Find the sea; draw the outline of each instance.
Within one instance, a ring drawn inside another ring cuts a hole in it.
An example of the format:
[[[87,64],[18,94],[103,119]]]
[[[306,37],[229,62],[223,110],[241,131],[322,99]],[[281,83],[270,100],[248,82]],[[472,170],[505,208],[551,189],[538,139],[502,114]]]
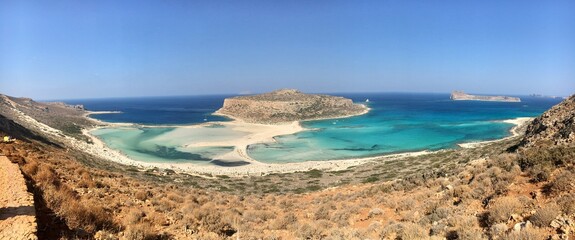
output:
[[[311,121],[305,121],[300,124],[307,130],[294,134],[275,137],[275,142],[249,145],[247,152],[250,157],[263,163],[284,163],[308,161],[320,161],[359,158],[399,153],[458,148],[458,144],[499,139],[509,136],[513,125],[502,121],[522,117],[535,117],[562,101],[560,99],[520,96],[522,102],[452,101],[448,93],[359,93],[347,94],[338,93],[332,94],[349,98],[355,102],[365,104],[371,109],[367,114],[347,118]],[[83,104],[89,111],[117,111],[121,113],[91,115],[94,118],[111,123],[133,123],[138,125],[131,127],[116,127],[100,129],[90,132],[102,140],[110,147],[120,151],[135,160],[147,162],[161,162],[210,164],[232,166],[229,162],[223,164],[217,157],[234,150],[233,146],[201,147],[190,147],[185,145],[195,142],[214,140],[232,140],[245,134],[217,124],[222,121],[231,121],[227,118],[212,115],[229,95],[93,99],[64,100],[70,104]],[[200,124],[205,127],[190,128],[186,127]]]

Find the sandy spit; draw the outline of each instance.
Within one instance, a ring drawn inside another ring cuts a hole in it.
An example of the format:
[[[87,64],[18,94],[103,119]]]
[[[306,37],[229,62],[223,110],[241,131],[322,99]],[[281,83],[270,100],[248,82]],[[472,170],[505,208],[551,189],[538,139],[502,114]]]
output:
[[[463,143],[457,144],[462,148],[475,148],[494,143],[510,139],[518,136],[522,134],[519,130],[520,129],[525,125],[530,123],[534,118],[528,117],[521,117],[517,118],[504,120],[500,122],[508,123],[516,125],[510,129],[511,136],[510,136],[500,139],[485,141]]]

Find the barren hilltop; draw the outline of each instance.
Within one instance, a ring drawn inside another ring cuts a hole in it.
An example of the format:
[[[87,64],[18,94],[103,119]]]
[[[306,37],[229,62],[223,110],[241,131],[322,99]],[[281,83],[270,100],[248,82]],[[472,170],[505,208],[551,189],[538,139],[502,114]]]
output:
[[[361,104],[354,104],[352,100],[337,96],[306,94],[294,89],[282,89],[268,93],[246,96],[239,96],[225,99],[223,106],[215,113],[251,123],[260,123],[273,124],[309,120],[336,118],[358,115],[367,112],[367,107]]]

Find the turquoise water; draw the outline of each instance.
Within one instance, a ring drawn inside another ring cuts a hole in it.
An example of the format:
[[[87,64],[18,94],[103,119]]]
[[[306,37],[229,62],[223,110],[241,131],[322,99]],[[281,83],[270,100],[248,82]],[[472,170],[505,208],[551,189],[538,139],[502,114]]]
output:
[[[370,93],[372,94],[335,94],[350,98],[357,102],[363,102],[369,98],[370,113],[364,115],[342,119],[304,122],[302,124],[307,130],[296,134],[276,137],[276,143],[256,144],[249,146],[248,155],[261,162],[276,163],[353,158],[395,153],[452,148],[456,148],[458,143],[492,140],[508,136],[512,125],[501,121],[521,117],[535,117],[561,101],[557,99],[522,97],[522,102],[518,103],[464,101],[451,101],[448,94]],[[125,122],[129,118],[131,122],[151,124],[152,127],[104,129],[93,132],[111,147],[119,150],[137,160],[159,162],[193,162],[211,164],[218,163],[213,161],[223,154],[233,151],[232,145],[212,147],[194,147],[184,145],[196,142],[229,140],[246,135],[218,125],[191,129],[174,126],[170,127],[152,126],[159,124],[193,124],[218,120],[210,115],[223,101],[226,96],[210,96],[205,98],[191,96],[187,105],[182,97],[158,99],[154,98],[139,100],[135,99],[121,100],[79,100],[71,103],[81,103],[91,110],[123,111],[123,114],[94,115],[94,117],[113,122]]]
[[[202,142],[232,140],[246,135],[245,133],[239,132],[223,127],[214,127],[213,125],[199,128],[177,127],[130,127],[108,128],[98,129],[91,132],[93,135],[97,136],[101,139],[110,147],[121,151],[136,160],[147,162],[184,162],[209,163],[216,157],[230,152],[234,150],[233,146],[211,146],[195,147],[186,145]]]

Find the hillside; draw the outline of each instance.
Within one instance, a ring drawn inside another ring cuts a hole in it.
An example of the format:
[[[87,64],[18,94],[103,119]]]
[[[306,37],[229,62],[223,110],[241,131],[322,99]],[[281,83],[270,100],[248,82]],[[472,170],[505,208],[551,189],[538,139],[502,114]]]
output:
[[[287,122],[341,117],[357,115],[367,112],[367,108],[363,105],[359,104],[354,104],[352,100],[334,96],[309,94],[305,94],[293,89],[284,89],[268,93],[248,96],[241,96],[225,99],[223,106],[215,113],[246,121],[244,122],[274,124]]]
[[[533,121],[528,127],[525,138],[521,142],[520,146],[527,147],[541,145],[550,146],[575,144],[575,95],[573,95],[535,119]]]
[[[143,169],[109,162],[77,150],[33,125],[24,117],[7,108],[0,109],[0,133],[20,136],[16,144],[0,144],[0,151],[12,161],[18,163],[28,185],[28,190],[34,194],[39,239],[309,239],[566,239],[575,237],[575,187],[572,183],[574,172],[575,147],[571,141],[562,140],[550,145],[548,140],[562,136],[555,134],[570,131],[573,120],[571,98],[543,114],[550,127],[540,132],[537,120],[531,124],[525,135],[471,149],[448,150],[422,156],[370,163],[341,171],[329,172],[313,170],[297,173],[239,177],[219,176],[196,176],[159,169]],[[524,142],[530,142],[519,147],[512,147]],[[506,149],[519,149],[511,153]]]

